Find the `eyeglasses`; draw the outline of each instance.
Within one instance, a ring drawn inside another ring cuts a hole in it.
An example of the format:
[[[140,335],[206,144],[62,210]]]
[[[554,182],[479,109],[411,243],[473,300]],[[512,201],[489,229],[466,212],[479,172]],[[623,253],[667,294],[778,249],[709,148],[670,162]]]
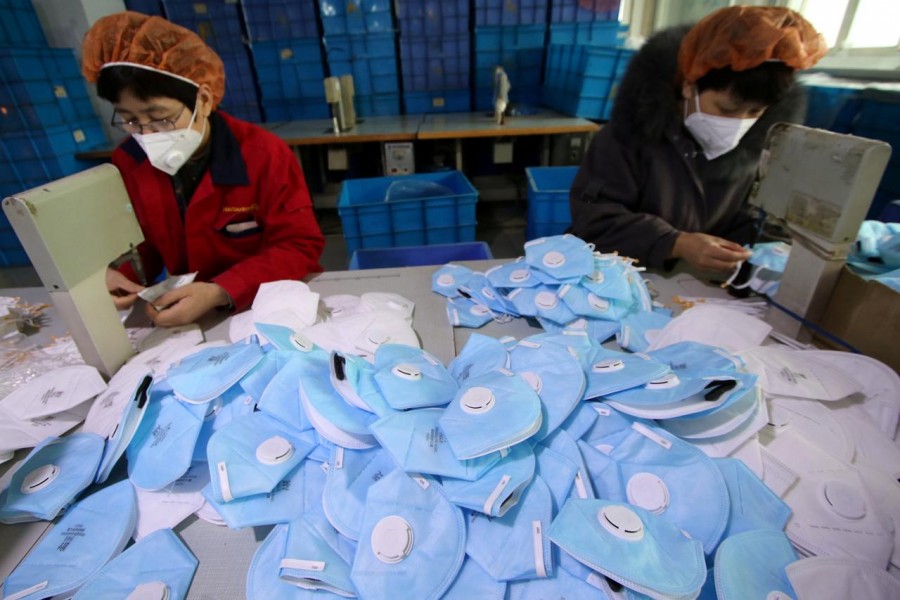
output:
[[[117,113],[113,113],[110,123],[113,126],[127,133],[138,133],[143,134],[145,129],[154,132],[165,132],[172,131],[176,128],[175,124],[187,107],[183,105],[180,111],[174,117],[156,120],[152,120],[146,123],[141,123],[136,120],[128,121],[116,120]]]

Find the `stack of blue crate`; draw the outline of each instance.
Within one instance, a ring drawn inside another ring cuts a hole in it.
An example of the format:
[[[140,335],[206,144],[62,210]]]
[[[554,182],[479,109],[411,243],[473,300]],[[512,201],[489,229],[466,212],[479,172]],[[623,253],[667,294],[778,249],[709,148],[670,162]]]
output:
[[[859,91],[857,111],[851,122],[850,133],[857,136],[884,141],[891,145],[893,151],[867,216],[871,219],[877,219],[888,204],[900,198],[900,156],[897,151],[900,147],[900,94],[892,89],[881,89],[873,87]]]
[[[71,49],[56,49],[48,47],[30,0],[0,0],[0,122],[0,199],[80,171],[94,164],[76,159],[76,154],[107,144],[107,139],[91,104],[79,64]],[[0,267],[26,265],[28,259],[4,214],[0,210]]]
[[[253,122],[261,122],[262,120],[253,68],[248,48],[244,42],[240,5],[233,0],[209,0],[205,2],[196,2],[192,0],[163,0],[163,5],[167,18],[171,21],[194,31],[211,47],[217,52],[224,64],[226,83],[225,95],[220,106],[224,111],[238,118]]]
[[[470,76],[469,0],[395,0],[398,21],[404,106],[407,114],[446,112],[468,112],[471,108]]]
[[[298,2],[294,0],[244,0],[242,5],[259,86],[263,111],[268,122],[329,117],[329,112],[324,93],[323,81],[325,77],[314,1]]]
[[[319,5],[329,72],[330,76],[353,75],[356,113],[361,117],[400,114],[399,82],[391,0],[320,0]]]
[[[148,15],[165,16],[162,0],[125,0],[125,6],[127,10],[137,12]]]
[[[548,0],[475,0],[475,96],[474,103],[476,111],[493,110],[493,83],[495,67],[502,66],[508,75],[511,86],[509,98],[511,104],[536,106],[541,104],[541,79],[547,23]]]

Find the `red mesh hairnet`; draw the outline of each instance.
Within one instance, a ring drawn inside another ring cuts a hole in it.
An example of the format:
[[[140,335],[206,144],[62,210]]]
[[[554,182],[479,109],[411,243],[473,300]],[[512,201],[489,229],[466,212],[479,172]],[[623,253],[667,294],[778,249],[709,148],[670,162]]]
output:
[[[208,84],[212,90],[214,106],[218,105],[224,96],[225,78],[223,63],[219,57],[196,33],[156,16],[148,16],[136,12],[126,11],[107,16],[98,20],[85,35],[82,50],[82,73],[89,82],[96,82],[102,68],[113,63],[125,63],[155,70],[189,80],[197,85]]]
[[[680,45],[679,62],[681,73],[687,83],[693,83],[713,69],[729,67],[735,71],[750,69],[766,61],[773,60],[781,61],[793,69],[806,69],[814,65],[828,50],[824,37],[814,29],[812,25],[798,13],[786,8],[772,7],[736,6],[717,10],[700,21],[687,34]]]

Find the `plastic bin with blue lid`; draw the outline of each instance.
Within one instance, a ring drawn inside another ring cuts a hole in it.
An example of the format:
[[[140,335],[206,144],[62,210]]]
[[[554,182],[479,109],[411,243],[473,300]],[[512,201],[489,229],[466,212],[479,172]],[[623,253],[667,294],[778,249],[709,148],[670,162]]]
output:
[[[561,167],[531,167],[525,169],[528,182],[527,198],[528,202],[527,215],[526,238],[530,239],[561,234],[571,225],[571,215],[569,205],[569,191],[579,167],[575,166],[565,166]]]
[[[441,265],[451,262],[492,259],[493,256],[488,245],[482,241],[433,245],[392,248],[359,249],[353,252],[349,265],[350,270],[436,265]]]
[[[338,200],[338,210],[349,255],[361,248],[387,248],[475,241],[477,191],[464,175],[456,171],[413,175],[345,180],[342,184]]]

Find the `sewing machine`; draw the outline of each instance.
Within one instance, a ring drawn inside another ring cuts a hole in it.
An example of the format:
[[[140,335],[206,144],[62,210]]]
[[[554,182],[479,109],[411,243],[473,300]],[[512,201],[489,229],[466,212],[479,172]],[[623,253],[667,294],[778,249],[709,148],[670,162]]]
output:
[[[792,236],[792,249],[774,301],[803,319],[816,322],[826,307],[840,271],[845,262],[872,201],[891,154],[891,147],[883,142],[780,122],[770,129],[760,164],[758,179],[748,201],[785,222]],[[783,311],[772,309],[767,319],[775,330],[798,339],[810,337],[801,322]]]
[[[111,376],[134,352],[106,286],[106,271],[110,262],[128,252],[136,253],[135,248],[144,239],[119,172],[113,165],[105,164],[3,199],[3,209],[59,313],[62,317],[86,363]]]

